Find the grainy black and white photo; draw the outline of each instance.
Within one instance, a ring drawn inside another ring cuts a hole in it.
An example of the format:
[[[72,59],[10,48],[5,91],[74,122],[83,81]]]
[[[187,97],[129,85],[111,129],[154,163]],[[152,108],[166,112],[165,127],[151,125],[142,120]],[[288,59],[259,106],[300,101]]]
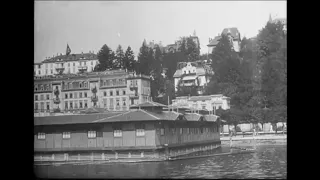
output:
[[[287,179],[287,1],[36,1],[34,3],[34,175],[40,178],[106,179],[137,178],[194,178],[215,179],[228,178],[232,179],[265,178]]]

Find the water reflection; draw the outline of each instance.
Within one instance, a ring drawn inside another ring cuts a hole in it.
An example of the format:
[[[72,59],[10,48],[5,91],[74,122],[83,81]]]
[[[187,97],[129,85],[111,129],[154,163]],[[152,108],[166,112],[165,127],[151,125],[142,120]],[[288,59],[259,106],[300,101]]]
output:
[[[210,158],[201,158],[166,162],[134,163],[112,164],[86,165],[72,165],[50,166],[36,166],[36,174],[41,177],[54,178],[70,177],[73,178],[264,178],[268,177],[273,178],[286,178],[287,174],[287,150],[285,145],[262,145],[257,147],[257,153],[209,157]]]

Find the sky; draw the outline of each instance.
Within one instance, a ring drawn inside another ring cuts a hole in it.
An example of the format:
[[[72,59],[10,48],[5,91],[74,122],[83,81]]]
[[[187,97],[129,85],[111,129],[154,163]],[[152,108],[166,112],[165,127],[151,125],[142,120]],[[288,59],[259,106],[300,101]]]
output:
[[[160,40],[163,45],[173,44],[179,37],[191,35],[195,31],[200,40],[201,54],[207,53],[208,49],[206,45],[209,43],[209,37],[213,38],[222,32],[223,28],[236,27],[240,30],[241,38],[244,36],[248,38],[256,36],[268,20],[270,13],[273,18],[286,18],[286,1],[174,1],[64,1],[35,1],[34,27],[35,49],[34,62],[41,62],[47,57],[51,57],[61,53],[65,55],[67,44],[68,43],[71,49],[72,53],[77,53],[93,51],[98,52],[105,43],[115,51],[119,44],[125,50],[130,46],[133,50],[136,57],[144,39],[148,42],[153,40],[158,43]]]

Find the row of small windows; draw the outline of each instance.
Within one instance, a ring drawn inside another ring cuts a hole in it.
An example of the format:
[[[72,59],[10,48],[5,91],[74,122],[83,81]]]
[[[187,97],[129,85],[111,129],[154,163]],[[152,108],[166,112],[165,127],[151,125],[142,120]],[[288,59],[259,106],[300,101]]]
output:
[[[87,92],[73,92],[75,93],[65,93],[65,99],[69,99],[67,98],[71,99],[74,98],[78,98],[78,94],[79,96],[79,98],[87,98],[88,96],[87,97]],[[67,95],[69,94],[69,96]]]
[[[120,92],[121,92],[120,90],[116,90],[116,96],[120,96]],[[113,90],[110,90],[109,92],[109,96],[113,96]],[[107,96],[108,95],[107,91],[104,91],[103,94],[103,96]],[[126,95],[126,91],[124,90],[122,90],[122,94],[122,95]]]
[[[114,106],[113,99],[114,98],[110,98],[109,100],[109,104],[112,108]],[[122,106],[126,106],[126,103],[127,99],[126,98],[122,98]],[[120,99],[117,98],[116,101],[116,106],[119,107],[120,107]],[[104,108],[105,107],[107,107],[107,99],[103,99]]]
[[[50,94],[45,94],[47,95],[42,94],[40,95],[35,95],[35,101],[42,100],[50,100]],[[39,97],[40,97],[40,98],[39,99]]]
[[[102,133],[101,132],[93,131],[88,131],[87,136],[89,138],[91,138],[102,137]],[[140,136],[145,136],[145,129],[136,129],[136,136],[142,137]],[[122,130],[114,130],[113,132],[113,136],[116,137],[122,137]],[[63,132],[62,134],[62,138],[65,139],[70,139],[71,137],[71,133],[69,132]],[[42,139],[46,139],[46,134],[41,132],[37,134],[37,139],[41,140]]]
[[[52,87],[51,84],[41,84],[39,85],[35,85],[34,87],[34,91],[52,91]]]
[[[100,86],[113,86],[122,85],[126,85],[126,80],[124,79],[113,79],[111,80],[101,80],[100,82]]]
[[[50,103],[49,102],[43,103],[45,102],[37,103],[37,102],[33,105],[35,105],[34,108],[34,110],[39,110],[39,103],[40,105],[40,110],[46,110],[44,109],[49,110],[50,110]]]
[[[49,66],[46,62],[45,67],[45,68],[53,68],[53,64],[50,64],[50,67]],[[70,64],[73,64],[71,65],[75,66],[75,62],[72,63],[66,63],[68,64],[68,67],[70,67]],[[39,70],[41,67],[40,63],[39,65],[36,65],[36,68],[37,66]],[[85,65],[87,65],[87,63],[85,60],[83,63]],[[91,64],[92,67],[93,65],[93,61],[92,60],[90,64]],[[80,62],[80,67],[82,65],[82,62]],[[66,64],[62,63],[62,67]]]
[[[166,129],[172,134],[200,134],[212,132],[218,132],[218,128],[217,127],[209,128],[205,128],[201,127],[203,128],[174,128]],[[140,128],[136,129],[136,136],[145,136],[145,129],[143,128]],[[122,130],[120,129],[115,129],[113,132],[113,136],[116,137],[122,137]],[[88,137],[89,138],[96,138],[97,136],[97,131],[88,131],[87,135]],[[63,139],[70,139],[71,137],[71,133],[69,132],[63,132]],[[45,139],[45,133],[38,133],[38,139]],[[160,131],[160,135],[165,135],[165,131],[166,132],[164,128],[161,128]],[[102,133],[100,132],[98,132],[98,137],[102,137]]]
[[[86,100],[82,101],[78,101],[80,102],[76,101],[73,102],[73,101],[68,102],[67,100],[65,103],[65,109],[78,109],[78,105],[79,105],[79,109],[86,108],[88,108],[88,101]]]
[[[79,88],[88,88],[88,82],[77,82],[71,83],[71,82],[69,83],[63,83],[63,89],[65,90]]]

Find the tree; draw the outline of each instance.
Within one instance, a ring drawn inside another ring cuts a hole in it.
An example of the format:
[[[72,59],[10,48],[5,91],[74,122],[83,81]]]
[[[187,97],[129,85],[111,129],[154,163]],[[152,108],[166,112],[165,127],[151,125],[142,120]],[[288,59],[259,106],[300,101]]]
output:
[[[162,72],[162,53],[159,46],[157,45],[156,44],[154,51],[154,56],[153,56],[151,65],[149,70],[152,79],[151,84],[151,97],[154,99],[156,99],[160,93],[160,91],[164,86],[165,80],[161,74]]]
[[[194,41],[192,37],[181,37],[180,39],[181,45],[180,43],[179,51],[186,55],[187,59],[184,61],[190,62],[195,61],[200,59],[200,48]]]
[[[135,70],[134,69],[135,65],[134,54],[130,46],[129,45],[126,51],[124,56],[123,61],[124,68],[128,70],[129,71]]]
[[[184,61],[188,58],[187,57],[184,53],[180,52],[177,52],[173,53],[167,53],[163,55],[163,67],[166,68],[167,68],[167,75],[168,79],[172,79],[175,72],[176,72],[177,68],[178,61],[179,62],[186,62]]]
[[[105,44],[104,44],[98,53],[98,60],[99,62],[94,69],[95,72],[100,71],[105,71],[106,69],[113,68],[113,62],[115,58],[115,55],[113,51]]]
[[[122,48],[121,45],[119,45],[116,51],[116,61],[114,63],[114,68],[123,68],[124,66],[124,56],[125,56]]]
[[[136,72],[139,73],[146,75],[150,75],[152,62],[153,62],[153,50],[147,46],[145,39],[140,49],[140,52],[138,56],[138,66],[136,68]]]

